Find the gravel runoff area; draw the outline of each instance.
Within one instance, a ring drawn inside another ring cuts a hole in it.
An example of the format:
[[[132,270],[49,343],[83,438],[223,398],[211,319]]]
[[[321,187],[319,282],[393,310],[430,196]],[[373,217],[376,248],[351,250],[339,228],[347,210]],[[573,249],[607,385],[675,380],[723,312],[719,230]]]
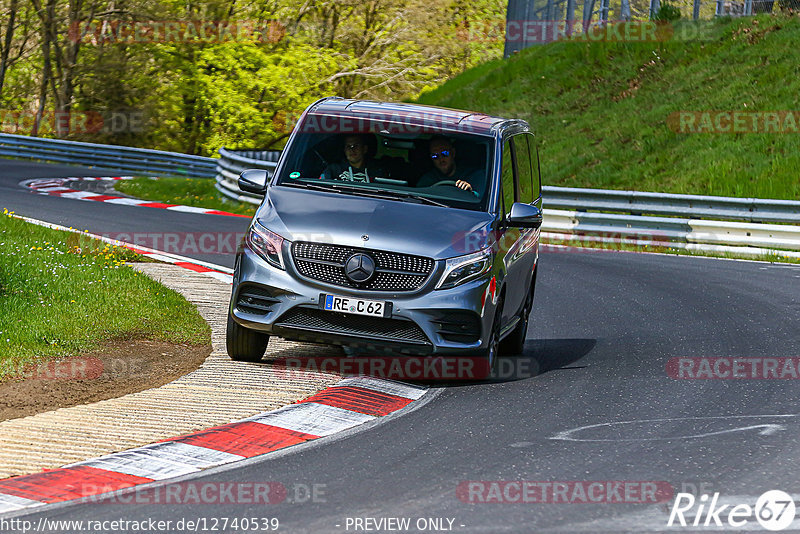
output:
[[[0,478],[34,473],[223,424],[282,407],[312,395],[340,380],[340,375],[304,371],[300,379],[268,363],[243,363],[230,360],[225,351],[225,332],[231,285],[174,265],[144,263],[133,267],[183,294],[194,305],[212,328],[212,352],[198,369],[165,385],[107,400],[64,408],[0,422]],[[342,356],[339,348],[291,342],[272,337],[266,357],[321,356]]]

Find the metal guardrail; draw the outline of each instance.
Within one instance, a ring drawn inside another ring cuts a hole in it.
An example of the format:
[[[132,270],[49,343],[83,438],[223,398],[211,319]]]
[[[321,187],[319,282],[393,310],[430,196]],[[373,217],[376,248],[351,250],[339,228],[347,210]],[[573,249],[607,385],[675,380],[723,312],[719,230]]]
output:
[[[544,222],[542,228],[544,237],[573,243],[582,241],[607,243],[613,247],[618,244],[651,245],[658,247],[679,248],[703,252],[726,252],[754,256],[767,255],[776,253],[787,257],[800,258],[800,209],[800,201],[671,194],[644,192],[552,187],[544,187]],[[572,208],[567,210],[553,208]]]
[[[702,250],[714,250],[719,246],[728,247],[725,251],[757,255],[769,253],[768,249],[780,251],[800,251],[800,226],[789,225],[643,216],[546,209],[544,211],[543,236],[552,239],[573,242],[585,241]],[[800,252],[782,254],[800,259]]]
[[[277,150],[230,150],[223,147],[219,149],[220,157],[217,161],[216,172],[216,189],[225,196],[236,200],[253,204],[260,204],[262,197],[257,195],[241,191],[238,186],[237,181],[240,173],[247,169],[266,169],[272,176],[281,153]]]
[[[785,223],[800,223],[800,201],[765,199],[673,194],[646,192],[554,187],[545,186],[543,190],[547,207],[551,208],[618,212],[636,215],[656,215],[754,222]]]
[[[128,172],[160,173],[181,176],[209,178],[213,176],[216,166],[216,159],[170,152],[120,146],[88,143],[8,134],[0,134],[0,156],[69,164],[92,167],[98,167]]]

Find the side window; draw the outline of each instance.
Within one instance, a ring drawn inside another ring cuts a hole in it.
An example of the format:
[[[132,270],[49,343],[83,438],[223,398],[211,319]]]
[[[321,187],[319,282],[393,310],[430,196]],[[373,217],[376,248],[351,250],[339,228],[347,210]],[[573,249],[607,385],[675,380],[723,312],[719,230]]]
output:
[[[501,174],[502,186],[502,195],[505,213],[510,212],[512,205],[515,201],[514,169],[511,150],[511,143],[507,138],[503,145]]]
[[[532,184],[532,171],[531,160],[527,136],[523,135],[516,135],[513,138],[518,174],[518,201],[524,203],[530,204],[534,200]]]
[[[533,173],[533,198],[536,199],[541,196],[541,174],[538,147],[537,147],[534,135],[530,134],[525,135],[528,141]]]

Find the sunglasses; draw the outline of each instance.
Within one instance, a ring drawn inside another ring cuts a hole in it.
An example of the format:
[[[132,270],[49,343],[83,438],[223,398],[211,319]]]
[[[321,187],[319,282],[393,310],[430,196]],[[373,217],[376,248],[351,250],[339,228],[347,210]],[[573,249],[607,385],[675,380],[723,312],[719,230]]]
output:
[[[450,157],[452,151],[448,150],[443,150],[443,151],[436,153],[430,154],[431,160],[435,160],[441,157]]]
[[[346,145],[345,146],[345,150],[354,150],[359,149],[365,145],[361,144],[348,144]]]

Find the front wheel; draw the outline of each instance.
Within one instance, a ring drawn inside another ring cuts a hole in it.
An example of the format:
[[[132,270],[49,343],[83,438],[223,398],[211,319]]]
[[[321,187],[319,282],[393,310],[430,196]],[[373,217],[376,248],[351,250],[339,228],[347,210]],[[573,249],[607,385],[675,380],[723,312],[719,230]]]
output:
[[[228,354],[231,359],[236,361],[255,362],[261,361],[265,353],[269,340],[269,335],[243,327],[234,321],[229,313],[227,324],[226,335],[226,346]]]
[[[517,324],[514,329],[503,341],[501,345],[501,353],[506,354],[520,354],[523,352],[526,335],[529,323],[529,317],[532,309],[534,296],[534,287],[531,287],[520,315]]]
[[[500,351],[500,339],[503,301],[499,300],[489,335],[488,347],[482,351],[480,359],[480,367],[478,371],[478,378],[485,379],[491,378],[495,372],[497,368]]]

